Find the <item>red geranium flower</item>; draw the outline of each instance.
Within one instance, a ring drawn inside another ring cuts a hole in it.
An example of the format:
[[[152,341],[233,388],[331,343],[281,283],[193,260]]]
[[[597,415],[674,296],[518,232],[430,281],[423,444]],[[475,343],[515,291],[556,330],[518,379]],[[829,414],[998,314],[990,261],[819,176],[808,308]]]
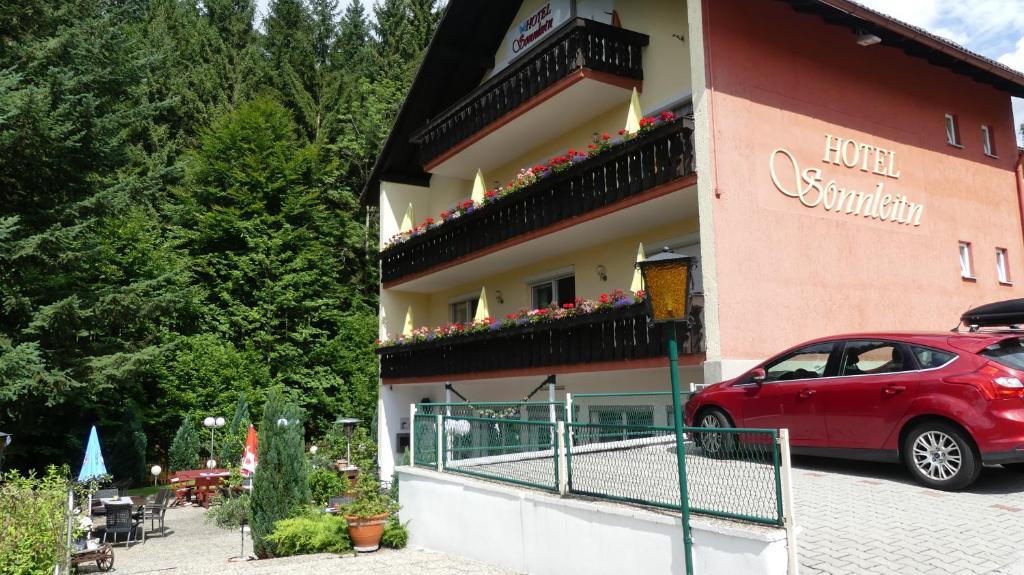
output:
[[[608,303],[609,301],[609,295],[606,293],[602,293],[599,299],[600,303]]]
[[[435,220],[432,218],[428,218],[424,221],[427,225],[431,225],[435,223]]]
[[[620,129],[618,132],[619,135],[622,136],[626,134],[626,129]]]
[[[573,303],[564,303],[562,307],[567,310],[572,309],[575,307]]]
[[[606,132],[604,132],[601,139],[606,141],[610,139],[610,137],[608,133]]]

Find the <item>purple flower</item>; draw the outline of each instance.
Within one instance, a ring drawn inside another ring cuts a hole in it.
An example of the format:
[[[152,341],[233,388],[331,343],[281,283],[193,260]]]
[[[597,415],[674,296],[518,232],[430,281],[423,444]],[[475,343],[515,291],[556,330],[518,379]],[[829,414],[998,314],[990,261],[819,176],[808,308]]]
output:
[[[617,300],[613,302],[613,307],[622,307],[630,305],[634,302],[627,298],[622,298]]]

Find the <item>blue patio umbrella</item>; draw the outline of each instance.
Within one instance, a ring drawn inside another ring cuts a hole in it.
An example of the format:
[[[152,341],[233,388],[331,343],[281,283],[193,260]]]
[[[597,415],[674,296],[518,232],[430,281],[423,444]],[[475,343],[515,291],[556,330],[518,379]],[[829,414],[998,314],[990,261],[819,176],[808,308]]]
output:
[[[101,451],[96,427],[92,426],[89,437],[82,467],[78,477],[79,482],[86,481],[91,478],[107,474],[107,472]]]

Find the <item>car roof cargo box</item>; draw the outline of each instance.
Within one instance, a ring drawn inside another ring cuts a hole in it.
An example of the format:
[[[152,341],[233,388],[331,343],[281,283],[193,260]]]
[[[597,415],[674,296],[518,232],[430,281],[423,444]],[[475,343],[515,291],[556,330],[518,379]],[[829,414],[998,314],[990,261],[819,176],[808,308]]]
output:
[[[1024,324],[1024,299],[1014,299],[991,303],[976,307],[964,313],[961,317],[961,322],[966,325],[971,326],[985,327],[1006,326]]]

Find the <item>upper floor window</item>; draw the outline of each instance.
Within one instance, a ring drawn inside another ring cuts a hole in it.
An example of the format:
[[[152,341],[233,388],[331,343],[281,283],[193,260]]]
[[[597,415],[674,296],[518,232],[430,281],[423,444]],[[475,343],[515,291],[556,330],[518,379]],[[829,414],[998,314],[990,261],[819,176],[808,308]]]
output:
[[[532,307],[536,309],[546,308],[553,304],[560,306],[566,303],[574,303],[576,298],[574,274],[571,273],[537,281],[530,282]]]
[[[475,317],[479,302],[479,296],[473,296],[460,299],[450,302],[449,306],[450,310],[450,322],[455,323],[466,324]]]
[[[996,260],[998,281],[1003,284],[1007,284],[1011,283],[1010,278],[1007,250],[1004,248],[996,248]]]
[[[962,147],[959,131],[957,117],[952,114],[946,114],[945,119],[947,142],[951,145],[959,147]]]
[[[971,244],[968,242],[959,242],[959,257],[962,277],[973,279],[973,274],[971,252]]]
[[[992,128],[988,125],[982,125],[981,128],[982,136],[983,150],[986,155],[995,157],[996,154],[995,147],[992,135]]]

